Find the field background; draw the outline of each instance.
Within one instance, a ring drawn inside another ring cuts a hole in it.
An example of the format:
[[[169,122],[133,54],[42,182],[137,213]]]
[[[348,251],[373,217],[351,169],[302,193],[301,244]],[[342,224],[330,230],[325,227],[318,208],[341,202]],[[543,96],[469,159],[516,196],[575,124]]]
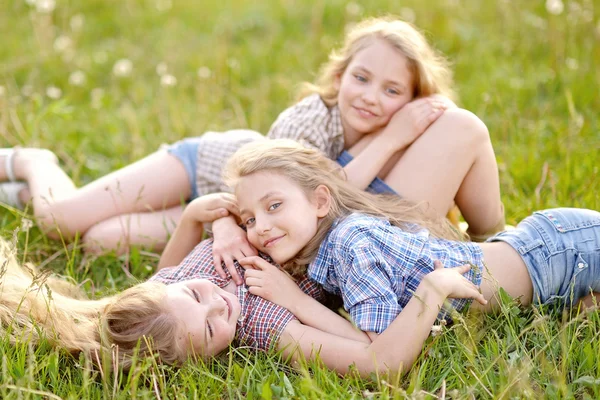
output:
[[[159,145],[212,130],[248,127],[265,133],[278,114],[296,99],[297,84],[312,79],[332,48],[340,44],[345,27],[365,17],[392,13],[417,24],[453,63],[460,105],[476,113],[488,126],[501,171],[501,182],[508,223],[515,223],[537,209],[562,205],[600,209],[599,124],[600,3],[596,0],[563,1],[557,0],[486,1],[470,0],[348,2],[344,0],[316,1],[258,1],[126,0],[120,1],[0,0],[0,147],[23,145],[51,148],[77,183],[81,185],[154,151]],[[273,355],[255,355],[244,350],[233,351],[216,361],[176,370],[144,361],[129,374],[90,371],[87,360],[72,358],[46,347],[12,346],[1,340],[0,398],[339,398],[544,398],[600,398],[600,319],[597,312],[576,315],[524,311],[508,300],[498,316],[469,316],[428,342],[426,351],[406,377],[399,381],[343,379],[315,365],[296,373]],[[136,250],[125,257],[84,258],[76,247],[48,241],[35,229],[21,229],[23,215],[0,206],[0,234],[6,238],[17,237],[23,258],[77,279],[92,296],[111,293],[151,274],[158,256]]]

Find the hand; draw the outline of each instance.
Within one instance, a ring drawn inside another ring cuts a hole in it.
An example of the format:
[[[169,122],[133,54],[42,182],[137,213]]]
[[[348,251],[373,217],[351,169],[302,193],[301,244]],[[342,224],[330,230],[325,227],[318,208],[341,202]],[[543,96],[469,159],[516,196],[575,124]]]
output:
[[[477,286],[463,276],[467,272],[471,269],[471,265],[467,264],[452,268],[444,268],[440,260],[434,261],[434,271],[426,275],[423,281],[438,290],[442,290],[447,298],[471,298],[477,301],[483,305],[487,304],[487,300],[485,299]]]
[[[193,219],[194,221],[201,222],[212,222],[217,219],[227,216],[231,214],[239,215],[239,210],[237,205],[237,201],[234,195],[227,193],[216,193],[203,196],[195,199],[188,204],[185,208],[183,218]]]
[[[245,269],[245,281],[249,288],[250,293],[254,294],[279,305],[291,311],[291,307],[298,302],[295,299],[304,294],[293,279],[283,271],[260,257],[256,256],[254,257],[248,257],[238,261]]]
[[[441,116],[448,106],[447,102],[432,96],[424,98],[420,98],[412,101],[405,105],[394,114],[388,124],[383,131],[387,141],[398,150],[400,150],[410,145],[434,122]]]
[[[243,281],[234,264],[234,260],[240,260],[246,257],[257,256],[258,254],[257,250],[248,242],[246,232],[238,226],[234,218],[227,217],[214,221],[213,226],[213,236],[214,240],[213,247],[213,259],[216,271],[221,277],[225,278],[226,274],[223,269],[222,265],[224,263],[233,280],[237,285],[241,285]]]

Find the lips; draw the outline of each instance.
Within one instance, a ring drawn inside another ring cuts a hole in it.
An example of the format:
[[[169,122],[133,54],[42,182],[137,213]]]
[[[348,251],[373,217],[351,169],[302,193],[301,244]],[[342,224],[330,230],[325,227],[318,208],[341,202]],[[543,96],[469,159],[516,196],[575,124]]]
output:
[[[231,309],[231,305],[229,301],[225,296],[221,296],[222,298],[225,302],[227,306],[228,310],[228,319],[227,317],[228,321],[231,315],[232,310]]]
[[[282,235],[282,236],[271,238],[267,240],[263,243],[263,247],[267,248],[268,247],[272,246],[282,238],[286,235]]]
[[[366,118],[373,118],[378,116],[374,113],[364,108],[357,107],[353,107],[355,110],[361,117]]]

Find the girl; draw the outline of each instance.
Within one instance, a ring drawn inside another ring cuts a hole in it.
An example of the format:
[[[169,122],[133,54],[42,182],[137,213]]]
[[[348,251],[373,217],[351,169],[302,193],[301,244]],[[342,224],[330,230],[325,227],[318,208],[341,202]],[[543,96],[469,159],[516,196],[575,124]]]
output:
[[[532,303],[570,306],[591,292],[600,290],[600,213],[582,209],[560,209],[541,211],[525,219],[515,230],[501,233],[483,244],[459,242],[445,220],[436,222],[423,215],[419,208],[407,202],[396,202],[360,191],[346,181],[339,172],[339,168],[316,151],[303,148],[293,141],[276,140],[246,145],[231,158],[227,167],[228,180],[235,188],[242,221],[246,227],[249,240],[258,250],[267,253],[279,264],[293,274],[302,274],[308,268],[308,276],[322,285],[325,290],[341,295],[353,322],[373,339],[391,327],[402,340],[396,340],[395,349],[404,354],[404,367],[411,366],[441,309],[441,318],[448,318],[451,310],[461,311],[468,304],[465,298],[452,300],[449,307],[445,305],[449,277],[434,271],[434,260],[440,260],[447,269],[467,263],[472,266],[464,278],[480,288],[488,309],[497,303],[497,289],[501,287],[525,305]],[[248,268],[245,278],[251,292],[291,309],[302,322],[305,318],[304,304],[278,289],[282,276],[254,257],[239,261]],[[432,283],[440,292],[422,293],[423,282]]]
[[[320,357],[327,366],[342,373],[348,372],[351,364],[355,363],[357,370],[365,376],[374,371],[398,371],[402,364],[389,349],[395,341],[393,328],[372,343],[365,334],[353,328],[347,321],[316,302],[308,303],[310,317],[306,319],[310,326],[295,319],[289,311],[248,292],[245,285],[236,287],[231,280],[218,277],[211,261],[211,240],[204,240],[177,266],[163,269],[148,281],[135,286],[117,295],[96,300],[84,300],[75,286],[43,274],[38,274],[29,266],[21,268],[11,248],[5,241],[0,241],[0,264],[3,270],[0,283],[0,318],[2,334],[13,341],[30,340],[35,344],[44,336],[53,345],[75,353],[81,352],[90,353],[93,360],[103,359],[97,352],[110,352],[123,368],[130,368],[135,353],[158,355],[163,363],[180,364],[192,356],[212,356],[227,348],[235,336],[237,344],[265,350],[276,346],[292,359]],[[194,226],[201,231],[202,223],[222,215],[226,210],[235,211],[228,196],[213,195],[200,198],[191,203],[182,218],[189,223],[180,226]],[[449,295],[481,297],[459,274],[467,269],[463,267],[454,270],[438,268],[437,273],[452,275],[453,287],[447,286]],[[322,294],[313,282],[303,278],[298,281],[301,289],[292,282],[288,288],[290,294],[322,299]]]
[[[444,215],[456,201],[469,225],[468,232],[473,239],[481,239],[504,226],[496,162],[486,126],[468,111],[456,109],[446,110],[452,95],[450,73],[443,58],[436,54],[421,34],[409,24],[393,19],[372,19],[360,24],[348,34],[344,48],[333,52],[316,85],[308,86],[315,93],[281,114],[267,135],[272,138],[292,138],[317,148],[343,165],[351,182],[362,189],[401,194],[404,198],[427,203],[435,215]],[[203,194],[225,190],[220,178],[222,165],[229,154],[250,138],[239,133],[220,135],[211,133],[199,138],[185,140],[79,189],[58,166],[54,155],[37,150],[0,150],[0,182],[22,180],[29,185],[7,185],[13,203],[32,201],[35,215],[50,236],[71,238],[80,233],[86,250],[93,252],[115,249],[122,252],[132,245],[142,245],[162,249],[182,213],[181,203]],[[221,266],[224,261],[237,283],[241,282],[233,265],[233,260],[256,254],[233,218],[227,217],[217,221],[213,227],[215,238],[215,265],[221,276],[225,276]]]

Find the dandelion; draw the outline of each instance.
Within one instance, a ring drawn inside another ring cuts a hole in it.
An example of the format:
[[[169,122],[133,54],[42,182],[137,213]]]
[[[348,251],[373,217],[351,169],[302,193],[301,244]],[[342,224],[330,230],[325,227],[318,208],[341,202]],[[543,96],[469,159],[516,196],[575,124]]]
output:
[[[433,325],[431,328],[431,335],[435,337],[436,336],[440,335],[442,331],[442,325]]]
[[[53,45],[54,49],[57,53],[62,53],[71,48],[73,44],[72,39],[69,37],[65,35],[59,35],[55,40]]]
[[[235,58],[230,58],[227,63],[227,64],[231,70],[236,70],[240,68],[240,61]]]
[[[564,5],[562,1],[563,0],[547,0],[546,3],[546,9],[550,14],[555,15],[560,15],[564,10]]]
[[[345,9],[347,14],[351,16],[357,16],[361,14],[362,13],[362,9],[361,5],[355,2],[351,2],[347,4]]]
[[[156,67],[156,73],[160,76],[167,74],[168,68],[166,63],[162,62],[160,62]]]
[[[6,90],[4,86],[0,85],[0,97],[4,97],[6,93]]]
[[[23,218],[21,222],[21,229],[23,232],[27,232],[33,227],[33,223],[32,220],[25,218]]]
[[[132,71],[133,66],[132,62],[128,59],[120,59],[114,64],[113,69],[113,74],[118,77],[126,77],[130,75]]]
[[[84,72],[79,70],[72,72],[69,77],[69,83],[74,86],[82,86],[85,84],[86,80],[86,76]]]
[[[567,68],[572,69],[570,70],[575,70],[579,69],[579,65],[577,60],[573,58],[567,58],[565,61]]]
[[[48,14],[53,12],[56,6],[56,4],[55,0],[37,0],[35,3],[36,9],[39,13],[43,13]]]
[[[177,81],[176,77],[172,76],[174,75],[167,74],[165,74],[161,76],[161,80],[160,81],[162,86],[165,87],[171,87],[176,85]]]
[[[102,102],[104,95],[104,90],[101,88],[93,88],[91,92],[91,107],[95,109],[97,109],[101,108]]]
[[[81,31],[85,22],[85,16],[82,14],[77,14],[73,16],[72,16],[70,20],[70,25],[71,29],[73,32],[77,32]]]
[[[212,72],[211,71],[208,67],[204,66],[203,66],[199,68],[197,72],[198,77],[202,79],[208,79],[212,76]]]
[[[59,88],[55,86],[50,86],[46,88],[46,95],[51,99],[55,100],[59,99],[62,95],[62,90]]]
[[[400,11],[400,15],[402,19],[408,22],[413,23],[415,22],[416,18],[416,14],[414,10],[410,8],[406,7],[402,7]]]

